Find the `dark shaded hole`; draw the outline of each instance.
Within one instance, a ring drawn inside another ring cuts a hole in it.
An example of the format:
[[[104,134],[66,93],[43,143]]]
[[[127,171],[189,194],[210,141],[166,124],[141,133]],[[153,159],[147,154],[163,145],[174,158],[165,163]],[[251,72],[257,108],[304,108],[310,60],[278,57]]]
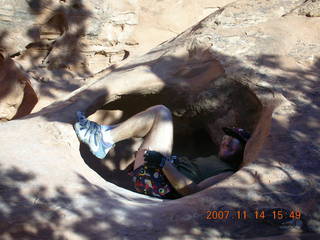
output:
[[[217,89],[218,93],[221,91],[221,95],[226,94],[222,96],[219,94],[210,97],[214,100],[221,100],[221,106],[211,112],[206,110],[200,111],[192,110],[194,106],[190,106],[190,95],[181,93],[177,94],[175,89],[166,88],[157,94],[139,95],[125,95],[118,99],[110,103],[104,105],[100,110],[119,110],[123,111],[122,117],[116,123],[122,122],[137,113],[142,111],[151,106],[159,104],[167,106],[173,112],[174,137],[173,154],[179,156],[185,156],[190,159],[198,157],[204,157],[218,153],[218,143],[223,134],[222,129],[219,130],[221,135],[218,137],[218,141],[213,141],[212,135],[208,131],[207,123],[223,116],[231,109],[236,112],[234,125],[239,125],[244,127],[251,131],[253,130],[260,115],[261,106],[255,95],[246,87],[238,83],[232,86],[233,90]],[[116,144],[116,146],[104,160],[100,160],[96,158],[91,154],[86,146],[82,145],[80,151],[87,164],[109,182],[128,189],[133,190],[132,177],[128,175],[126,171],[120,170],[120,162],[129,160],[133,158],[133,148],[135,140],[130,139]],[[107,166],[106,162],[112,162],[117,168],[111,171]],[[223,103],[231,105],[226,107]],[[226,89],[230,89],[227,85]]]
[[[18,52],[16,53],[15,53],[9,56],[12,58],[22,55],[20,54],[22,53]]]
[[[189,158],[204,157],[212,155],[218,152],[218,146],[212,142],[212,140],[206,129],[203,127],[201,128],[195,129],[189,134],[185,136],[180,135],[182,134],[177,134],[175,137],[174,145],[173,150],[174,153],[180,156],[188,156]]]
[[[68,27],[68,23],[66,18],[63,13],[58,13],[51,18],[49,20],[46,24],[47,29],[43,29],[43,31],[46,31],[51,30],[58,31],[61,35]]]
[[[82,7],[84,6],[80,3],[74,3],[73,5],[72,3],[72,8],[76,9],[77,10],[84,8]]]
[[[46,6],[44,5],[51,5],[52,1],[48,1],[44,3],[43,1],[37,0],[29,0],[27,1],[26,1],[28,5],[31,12],[31,13],[36,14],[40,14]]]

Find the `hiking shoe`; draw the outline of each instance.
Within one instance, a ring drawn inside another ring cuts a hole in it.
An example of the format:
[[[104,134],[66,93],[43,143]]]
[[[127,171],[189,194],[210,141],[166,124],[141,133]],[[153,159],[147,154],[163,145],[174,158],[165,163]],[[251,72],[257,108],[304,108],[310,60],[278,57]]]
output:
[[[103,126],[89,120],[85,117],[83,113],[78,111],[76,114],[77,116],[78,122],[75,123],[74,126],[75,131],[80,141],[83,142],[88,145],[91,152],[98,158],[103,159],[114,145],[114,143],[112,142],[107,142],[107,143],[103,141],[103,135],[101,134],[109,134],[108,130],[112,128],[108,126]]]

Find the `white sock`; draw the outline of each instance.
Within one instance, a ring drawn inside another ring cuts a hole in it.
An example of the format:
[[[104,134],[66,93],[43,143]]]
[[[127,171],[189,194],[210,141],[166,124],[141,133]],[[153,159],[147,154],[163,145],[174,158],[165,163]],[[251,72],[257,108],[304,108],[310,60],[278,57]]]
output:
[[[103,140],[105,143],[114,144],[114,142],[110,133],[110,126],[105,125],[101,125],[102,131],[102,136]]]

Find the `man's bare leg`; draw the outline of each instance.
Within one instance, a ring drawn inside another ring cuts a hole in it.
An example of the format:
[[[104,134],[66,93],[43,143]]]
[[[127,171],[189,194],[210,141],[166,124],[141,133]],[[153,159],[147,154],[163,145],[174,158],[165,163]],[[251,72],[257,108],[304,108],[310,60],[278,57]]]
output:
[[[138,137],[145,138],[139,149],[136,155],[136,158],[134,164],[134,169],[140,167],[144,162],[143,154],[146,149],[154,150],[159,152],[166,156],[171,155],[173,142],[173,131],[172,116],[170,110],[166,107],[162,105],[156,105],[145,110],[133,116],[127,120],[119,124],[115,125],[115,128],[109,130],[109,133],[115,143],[120,141],[126,139],[133,137]]]

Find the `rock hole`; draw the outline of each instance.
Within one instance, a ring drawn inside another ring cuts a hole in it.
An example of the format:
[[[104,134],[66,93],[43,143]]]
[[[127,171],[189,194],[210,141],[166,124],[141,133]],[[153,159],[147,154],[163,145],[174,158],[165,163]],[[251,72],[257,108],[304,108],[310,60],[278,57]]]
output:
[[[221,128],[225,126],[236,126],[244,128],[252,132],[257,124],[262,108],[259,100],[248,87],[243,85],[236,81],[224,78],[215,81],[214,85],[208,90],[195,94],[171,88],[165,88],[160,93],[143,95],[126,95],[115,101],[104,105],[98,112],[103,115],[102,119],[108,116],[108,112],[117,111],[121,112],[115,123],[120,122],[141,111],[153,105],[162,104],[168,107],[173,112],[174,132],[174,139],[173,154],[190,158],[202,157],[217,154],[218,149],[218,145],[224,133]],[[88,149],[84,145],[80,149],[81,153],[86,163],[106,180],[124,188],[134,191],[131,177],[124,171],[124,165],[133,159],[133,154],[141,142],[141,140],[135,139],[130,139],[116,144],[115,148],[106,159],[100,160],[92,156]]]
[[[41,39],[45,39],[54,40],[56,39],[64,33],[68,28],[68,22],[65,15],[63,13],[59,12],[58,12],[52,16],[45,24],[41,26],[40,33],[40,35]]]

